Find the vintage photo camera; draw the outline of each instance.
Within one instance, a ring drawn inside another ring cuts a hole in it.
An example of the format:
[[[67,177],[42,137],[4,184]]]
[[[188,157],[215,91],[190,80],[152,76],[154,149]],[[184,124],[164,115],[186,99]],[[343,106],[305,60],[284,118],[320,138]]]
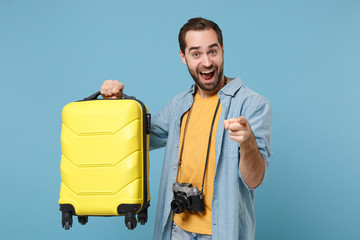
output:
[[[172,185],[172,190],[174,194],[174,198],[172,202],[171,203],[171,208],[175,213],[179,214],[183,212],[186,208],[190,210],[192,210],[196,212],[202,212],[205,210],[203,198],[203,193],[195,186],[194,186],[190,183],[181,183],[177,182]]]

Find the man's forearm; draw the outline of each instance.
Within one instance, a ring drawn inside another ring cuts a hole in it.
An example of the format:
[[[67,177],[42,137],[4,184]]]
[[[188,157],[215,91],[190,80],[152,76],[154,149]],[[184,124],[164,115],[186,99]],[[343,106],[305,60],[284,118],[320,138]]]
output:
[[[260,184],[264,174],[265,168],[265,162],[263,158],[258,149],[255,138],[254,134],[252,132],[252,136],[249,137],[248,140],[240,144],[240,158],[239,167],[241,175],[243,179],[250,188],[256,188]]]

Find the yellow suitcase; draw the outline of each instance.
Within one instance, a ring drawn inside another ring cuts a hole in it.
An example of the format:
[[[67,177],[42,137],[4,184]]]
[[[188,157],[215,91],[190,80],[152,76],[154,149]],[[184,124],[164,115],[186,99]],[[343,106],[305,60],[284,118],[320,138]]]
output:
[[[62,152],[60,169],[61,173],[61,182],[59,203],[62,214],[62,226],[68,231],[73,224],[72,216],[76,215],[82,226],[86,224],[89,216],[125,216],[125,224],[131,230],[135,228],[137,224],[135,216],[137,214],[138,220],[143,226],[147,221],[147,209],[150,205],[149,176],[149,151],[150,115],[146,106],[141,101],[123,94],[124,99],[97,99],[101,92],[98,92],[83,100],[67,104],[63,109],[62,114],[61,147]]]

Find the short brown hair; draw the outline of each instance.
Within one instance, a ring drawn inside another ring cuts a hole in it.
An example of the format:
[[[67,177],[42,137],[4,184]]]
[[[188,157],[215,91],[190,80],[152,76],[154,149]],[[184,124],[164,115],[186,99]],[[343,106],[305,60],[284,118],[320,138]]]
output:
[[[205,30],[212,29],[216,32],[218,40],[222,48],[223,46],[223,41],[222,32],[221,30],[215,22],[202,18],[190,18],[187,23],[183,25],[183,26],[180,30],[178,37],[179,44],[181,52],[185,54],[185,50],[186,46],[185,37],[186,33],[191,30],[197,31],[201,31]]]

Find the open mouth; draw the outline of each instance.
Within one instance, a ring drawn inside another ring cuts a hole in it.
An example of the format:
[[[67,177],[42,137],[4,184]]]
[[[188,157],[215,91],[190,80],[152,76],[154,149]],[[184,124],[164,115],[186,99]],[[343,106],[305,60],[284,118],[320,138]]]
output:
[[[215,73],[215,70],[213,69],[211,70],[200,71],[200,75],[201,75],[203,79],[207,81],[212,79]]]

